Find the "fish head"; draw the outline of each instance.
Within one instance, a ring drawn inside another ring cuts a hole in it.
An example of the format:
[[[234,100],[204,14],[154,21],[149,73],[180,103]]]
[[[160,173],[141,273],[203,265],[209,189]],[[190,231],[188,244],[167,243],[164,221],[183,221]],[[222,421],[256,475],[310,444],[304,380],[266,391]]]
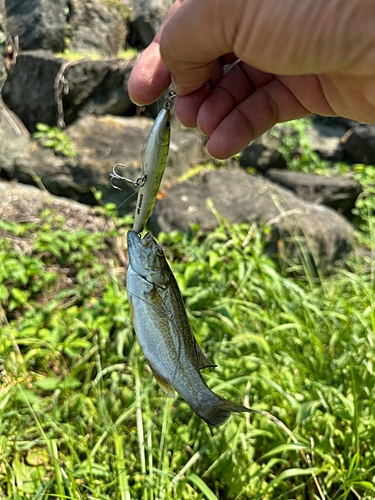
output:
[[[142,238],[139,234],[131,230],[128,233],[127,237],[129,264],[134,272],[144,279],[153,284],[164,288],[169,283],[170,269],[165,257],[163,249],[157,242],[149,232]]]

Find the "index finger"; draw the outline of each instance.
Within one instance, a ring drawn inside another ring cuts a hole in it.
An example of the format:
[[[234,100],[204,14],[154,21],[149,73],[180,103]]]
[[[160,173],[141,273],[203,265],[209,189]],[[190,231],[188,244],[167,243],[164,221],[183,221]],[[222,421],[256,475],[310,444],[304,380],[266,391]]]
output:
[[[171,82],[171,76],[169,71],[162,61],[160,56],[159,43],[156,39],[143,52],[138,59],[130,75],[128,82],[128,91],[130,99],[136,104],[141,105],[145,105],[150,104],[157,100],[165,91],[169,86]]]

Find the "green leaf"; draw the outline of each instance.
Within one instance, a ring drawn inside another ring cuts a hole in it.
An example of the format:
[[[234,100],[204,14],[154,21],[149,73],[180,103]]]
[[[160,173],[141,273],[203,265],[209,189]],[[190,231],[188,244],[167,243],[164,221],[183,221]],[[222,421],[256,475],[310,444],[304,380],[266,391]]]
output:
[[[307,402],[301,403],[299,407],[297,412],[296,421],[297,425],[299,425],[303,423],[306,419],[313,415],[317,408],[321,407],[321,401],[309,401]]]
[[[374,484],[367,481],[356,481],[352,484],[363,487],[372,491],[375,491],[375,487]]]
[[[12,288],[11,290],[11,294],[15,301],[19,303],[19,304],[23,304],[27,303],[28,299],[30,295],[30,292],[26,290],[22,290],[18,288]]]
[[[26,456],[26,460],[29,465],[37,466],[44,465],[48,465],[48,464],[50,460],[49,454],[47,449],[42,447],[38,447],[40,448],[33,448],[28,451]]]
[[[81,386],[81,382],[75,378],[73,377],[69,377],[65,379],[60,383],[60,388],[63,389],[74,389]]]
[[[40,399],[39,396],[36,395],[34,391],[26,389],[20,389],[16,396],[17,400],[24,402],[28,402],[30,404],[35,404],[39,403]]]
[[[278,476],[277,476],[273,482],[277,483],[289,478],[293,478],[297,476],[304,476],[306,475],[311,476],[314,474],[318,473],[319,469],[320,468],[314,467],[310,468],[305,468],[307,469],[298,468],[292,468],[284,471]]]
[[[57,389],[60,385],[60,379],[57,377],[43,377],[35,382],[35,385],[41,389],[48,391],[53,391]]]
[[[187,481],[192,483],[204,494],[206,499],[209,500],[219,500],[218,498],[205,482],[198,476],[193,473],[188,475],[186,479]]]
[[[274,448],[268,452],[263,455],[262,455],[260,459],[263,460],[270,457],[274,455],[278,455],[288,451],[294,451],[309,450],[309,447],[301,443],[286,443],[288,444],[283,444]]]
[[[7,288],[4,284],[0,284],[0,302],[5,302],[9,297],[9,292]]]
[[[36,129],[41,132],[45,132],[49,131],[51,127],[50,126],[46,124],[41,122],[37,122],[36,125]]]

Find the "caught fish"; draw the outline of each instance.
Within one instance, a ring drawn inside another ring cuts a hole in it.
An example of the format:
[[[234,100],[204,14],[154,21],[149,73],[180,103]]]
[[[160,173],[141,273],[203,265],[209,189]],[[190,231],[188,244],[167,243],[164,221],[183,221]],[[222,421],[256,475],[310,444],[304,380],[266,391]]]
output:
[[[173,396],[176,391],[186,400],[194,412],[212,426],[222,425],[229,417],[232,412],[255,412],[253,410],[229,401],[215,394],[206,384],[200,372],[202,368],[215,366],[207,358],[198,345],[193,335],[181,295],[175,278],[165,258],[163,250],[149,232],[142,238],[134,231],[129,231],[127,236],[129,260],[126,283],[133,324],[143,352],[159,384],[169,396]]]

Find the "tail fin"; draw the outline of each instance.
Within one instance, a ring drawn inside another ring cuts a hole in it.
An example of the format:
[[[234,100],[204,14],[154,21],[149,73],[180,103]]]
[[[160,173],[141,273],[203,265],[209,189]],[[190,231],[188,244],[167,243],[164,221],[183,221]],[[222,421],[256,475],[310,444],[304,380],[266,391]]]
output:
[[[218,396],[216,396],[216,401],[210,404],[206,404],[199,407],[192,408],[198,416],[199,416],[204,420],[211,426],[219,426],[225,423],[233,411],[234,412],[239,413],[243,412],[252,413],[257,413],[257,411],[232,402]]]

